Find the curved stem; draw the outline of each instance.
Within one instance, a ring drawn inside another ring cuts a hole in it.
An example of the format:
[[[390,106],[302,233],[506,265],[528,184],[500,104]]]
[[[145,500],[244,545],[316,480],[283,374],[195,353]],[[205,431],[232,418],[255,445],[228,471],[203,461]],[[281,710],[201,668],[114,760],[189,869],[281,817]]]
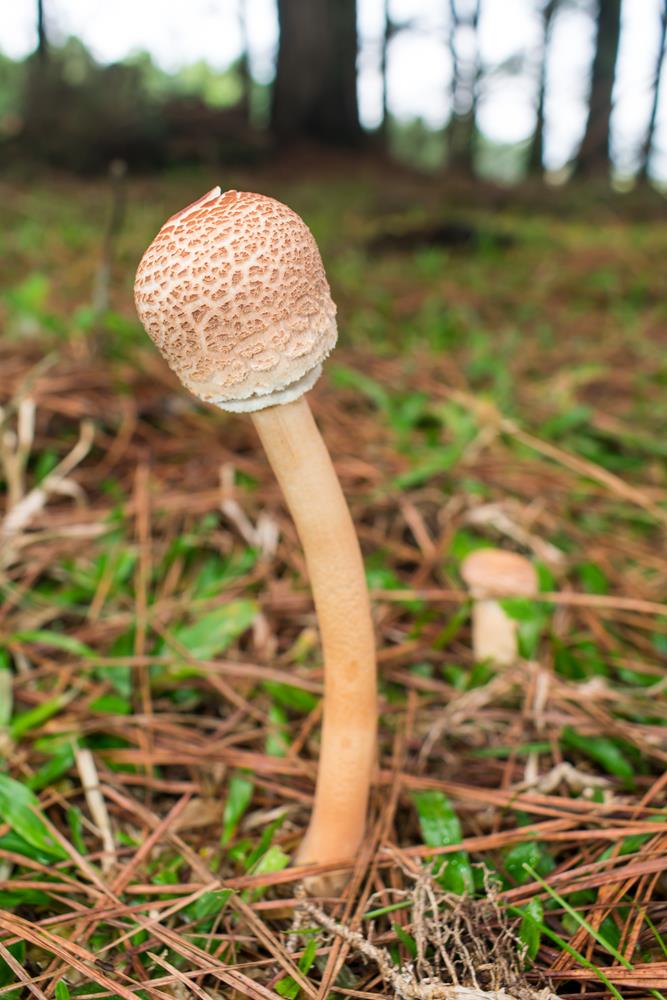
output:
[[[369,787],[375,757],[377,720],[375,646],[362,558],[353,523],[328,452],[315,423],[305,397],[293,402],[255,412],[252,418],[296,526],[304,550],[318,619],[325,662],[325,697],[321,747],[314,806],[310,824],[298,854],[299,863],[329,863],[353,858],[364,838]]]

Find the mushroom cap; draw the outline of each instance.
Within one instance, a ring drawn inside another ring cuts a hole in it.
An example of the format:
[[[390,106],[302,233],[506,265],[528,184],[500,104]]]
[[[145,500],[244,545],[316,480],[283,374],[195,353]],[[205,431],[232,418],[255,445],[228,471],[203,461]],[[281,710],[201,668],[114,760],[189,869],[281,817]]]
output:
[[[480,598],[493,597],[509,597],[518,596],[533,597],[538,593],[539,585],[536,570],[528,559],[516,553],[494,548],[481,548],[470,553],[463,561],[461,568],[461,576],[473,595]]]
[[[135,302],[140,321],[184,386],[201,399],[232,411],[256,410],[301,397],[318,379],[322,363],[337,343],[336,312],[317,245],[307,226],[293,210],[268,196],[231,190],[224,193],[218,187],[166,221],[141,259],[135,281]]]

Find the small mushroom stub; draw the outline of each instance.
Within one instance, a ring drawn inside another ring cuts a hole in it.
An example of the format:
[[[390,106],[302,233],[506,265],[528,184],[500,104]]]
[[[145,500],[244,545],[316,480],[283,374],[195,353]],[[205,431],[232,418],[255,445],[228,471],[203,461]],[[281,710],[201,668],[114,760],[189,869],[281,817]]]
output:
[[[518,656],[517,622],[508,616],[498,601],[504,598],[517,597],[536,597],[538,590],[538,576],[531,563],[524,557],[516,553],[490,548],[482,548],[468,555],[461,565],[461,575],[468,588],[473,599],[472,620],[472,633],[473,653],[476,661],[489,660],[500,666],[507,666],[515,662]]]
[[[253,411],[297,399],[318,380],[322,362],[337,343],[336,313],[317,245],[307,226],[290,208],[269,197],[217,188],[166,221],[140,262],[135,284],[135,303],[143,326],[182,383],[201,400],[231,411]]]
[[[335,470],[304,395],[319,378],[322,363],[337,342],[336,313],[317,245],[302,219],[286,206],[264,195],[215,189],[167,221],[144,255],[137,271],[135,298],[140,319],[172,369],[191,392],[204,401],[230,411],[249,411],[293,518],[304,550],[319,624],[325,663],[325,697],[319,765],[313,814],[297,858],[300,863],[330,865],[353,860],[363,842],[370,781],[375,759],[377,717],[374,638],[363,564],[356,534]],[[342,880],[331,877],[310,881],[309,889],[320,892],[336,889]]]

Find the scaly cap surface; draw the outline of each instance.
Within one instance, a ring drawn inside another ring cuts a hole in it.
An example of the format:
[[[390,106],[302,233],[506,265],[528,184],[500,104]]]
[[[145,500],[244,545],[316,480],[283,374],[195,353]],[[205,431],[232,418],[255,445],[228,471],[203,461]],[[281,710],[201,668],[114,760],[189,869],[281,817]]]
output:
[[[335,308],[315,239],[301,218],[284,204],[264,195],[215,189],[165,222],[138,266],[135,284],[135,303],[140,320],[174,372],[196,397],[232,411],[255,410],[298,398],[314,384],[321,371],[321,364],[336,344]]]

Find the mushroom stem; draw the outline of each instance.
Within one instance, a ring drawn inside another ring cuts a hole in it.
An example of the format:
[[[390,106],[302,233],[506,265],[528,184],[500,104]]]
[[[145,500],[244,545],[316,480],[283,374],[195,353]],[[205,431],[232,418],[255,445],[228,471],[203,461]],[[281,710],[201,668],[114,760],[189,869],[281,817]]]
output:
[[[370,781],[375,758],[377,722],[375,644],[362,558],[353,522],[327,449],[318,430],[305,397],[291,402],[257,411],[251,416],[296,526],[304,551],[320,629],[325,665],[325,694],[320,756],[314,806],[310,824],[298,854],[297,862],[325,864],[352,859],[363,842]]]
[[[498,601],[486,598],[479,598],[473,601],[472,612],[472,638],[473,654],[476,661],[490,660],[499,666],[508,666],[517,661],[518,652],[517,622],[508,616]]]

